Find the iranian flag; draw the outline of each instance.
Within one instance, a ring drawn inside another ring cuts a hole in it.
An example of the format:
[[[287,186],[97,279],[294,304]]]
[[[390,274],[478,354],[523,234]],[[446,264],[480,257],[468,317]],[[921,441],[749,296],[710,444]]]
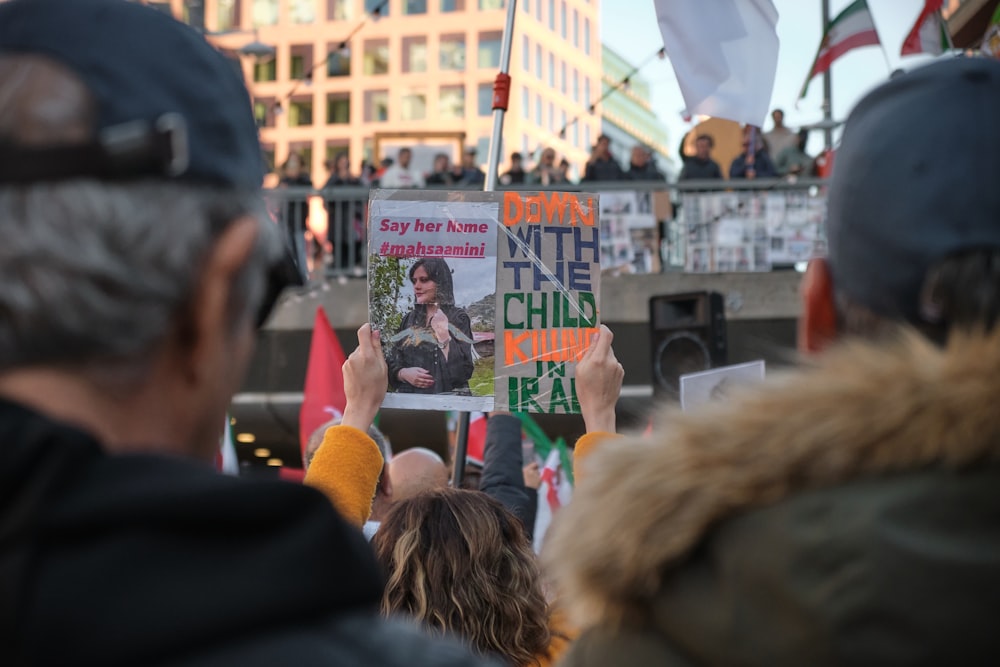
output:
[[[866,46],[880,45],[880,41],[866,0],[855,0],[831,21],[824,35],[810,71],[803,86],[799,98],[805,97],[810,82],[817,75],[827,72],[835,60],[854,49]]]
[[[943,0],[926,0],[925,4],[914,25],[904,41],[901,50],[900,55],[926,54],[939,55],[949,48],[949,39],[940,12]]]

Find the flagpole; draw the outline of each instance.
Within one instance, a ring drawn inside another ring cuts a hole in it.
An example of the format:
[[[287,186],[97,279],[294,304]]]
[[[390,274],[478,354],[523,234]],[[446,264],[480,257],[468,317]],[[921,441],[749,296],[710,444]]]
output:
[[[832,149],[833,145],[832,118],[832,80],[831,82],[832,67],[828,67],[823,74],[823,115],[826,126],[824,130],[824,143],[826,151]],[[829,0],[822,0],[822,35],[827,35],[830,24],[830,13]]]
[[[511,80],[509,73],[517,0],[507,0],[507,12],[499,62],[500,70],[495,79],[493,98],[493,128],[483,192],[491,192],[496,189],[502,146],[502,137],[504,118],[508,105]],[[465,460],[467,455],[470,420],[470,412],[460,412],[453,465],[452,486],[459,489],[464,478]]]

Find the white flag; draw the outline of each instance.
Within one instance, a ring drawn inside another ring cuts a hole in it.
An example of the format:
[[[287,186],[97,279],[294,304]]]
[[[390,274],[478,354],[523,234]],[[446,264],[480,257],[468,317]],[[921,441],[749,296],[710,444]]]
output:
[[[555,513],[563,506],[569,503],[572,497],[572,486],[563,468],[559,447],[552,447],[541,472],[541,483],[538,489],[538,501],[533,544],[536,553],[540,553],[547,530]]]
[[[713,116],[757,126],[762,125],[767,115],[774,84],[779,44],[776,29],[778,14],[771,0],[653,0],[665,46],[672,64],[689,113]]]

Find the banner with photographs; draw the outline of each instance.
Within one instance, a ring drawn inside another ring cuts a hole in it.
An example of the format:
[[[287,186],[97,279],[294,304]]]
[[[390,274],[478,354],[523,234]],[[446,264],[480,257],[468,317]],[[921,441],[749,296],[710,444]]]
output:
[[[825,250],[825,231],[826,199],[825,194],[799,190],[779,191],[747,191],[682,193],[681,223],[686,233],[685,271],[697,273],[714,272],[751,272],[768,271],[777,266],[789,266],[808,259]]]
[[[654,210],[653,191],[613,191],[600,193],[601,269],[610,275],[656,273],[661,271],[660,246],[657,217]]]
[[[575,365],[597,331],[601,253],[597,195],[553,192],[505,192],[501,193],[374,190],[369,205],[369,319],[381,333],[389,371],[389,388],[384,407],[473,411],[503,410],[548,413],[579,413],[575,387]]]

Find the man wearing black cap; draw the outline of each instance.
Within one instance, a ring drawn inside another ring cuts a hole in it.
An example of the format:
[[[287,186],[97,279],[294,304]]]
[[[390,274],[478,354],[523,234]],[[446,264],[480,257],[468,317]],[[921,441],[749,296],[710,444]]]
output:
[[[351,665],[470,664],[464,649],[431,640],[376,616],[383,587],[363,535],[347,526],[321,494],[307,487],[222,477],[211,466],[228,402],[242,380],[264,304],[297,274],[286,269],[280,237],[260,209],[261,153],[245,87],[231,65],[197,33],[154,9],[121,0],[16,0],[0,4],[0,632],[6,665]]]
[[[811,263],[802,287],[801,348],[814,354],[815,364],[737,393],[698,412],[664,414],[651,439],[610,441],[586,459],[586,474],[550,534],[548,558],[561,587],[563,603],[588,630],[572,648],[565,665],[894,665],[993,664],[1000,646],[995,620],[1000,604],[1000,368],[1000,154],[1000,61],[953,57],[894,78],[862,99],[847,120],[829,190],[829,256]]]

